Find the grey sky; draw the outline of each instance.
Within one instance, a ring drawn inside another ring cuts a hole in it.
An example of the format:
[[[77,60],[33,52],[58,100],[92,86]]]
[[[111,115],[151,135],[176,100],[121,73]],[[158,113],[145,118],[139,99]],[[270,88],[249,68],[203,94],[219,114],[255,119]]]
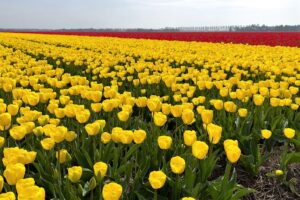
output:
[[[0,0],[0,28],[152,28],[184,26],[219,25],[235,25],[258,24],[276,25],[279,24],[300,24],[300,0],[106,0],[108,1],[100,0]]]

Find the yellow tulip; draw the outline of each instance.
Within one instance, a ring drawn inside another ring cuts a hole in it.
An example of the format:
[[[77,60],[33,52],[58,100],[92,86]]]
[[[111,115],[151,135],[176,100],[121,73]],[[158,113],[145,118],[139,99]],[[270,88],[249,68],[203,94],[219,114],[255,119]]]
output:
[[[121,185],[113,182],[107,184],[105,184],[102,191],[102,195],[104,200],[119,200],[121,198],[123,190]]]
[[[0,192],[1,194],[4,184],[4,180],[2,176],[0,174]]]
[[[136,144],[140,144],[143,143],[147,136],[146,131],[142,130],[135,130],[133,135],[133,139]]]
[[[163,126],[164,126],[164,125],[167,121],[167,116],[165,115],[161,112],[155,112],[153,118],[154,116],[154,123],[155,125],[160,127]]]
[[[171,104],[164,103],[163,105],[162,103],[162,113],[166,115],[169,115],[171,111]]]
[[[0,137],[0,148],[2,148],[3,147],[5,142],[5,138],[1,136]]]
[[[100,103],[91,103],[91,109],[94,110],[92,111],[97,113],[100,112],[102,109],[102,104]]]
[[[24,164],[28,164],[34,162],[37,153],[34,151],[28,151],[24,149],[21,149],[17,147],[12,147],[8,148],[4,148],[3,152],[4,154],[4,158],[2,159],[4,166],[6,166],[12,164],[20,163],[26,165]]]
[[[94,123],[96,122],[85,125],[85,129],[89,136],[93,136],[97,135],[100,131],[100,127],[99,123]]]
[[[15,194],[12,192],[7,192],[5,193],[1,193],[0,196],[0,200],[16,200]]]
[[[15,140],[22,140],[25,136],[27,133],[27,131],[25,127],[23,126],[16,126],[12,128],[11,128],[9,132],[10,132],[10,136]]]
[[[65,109],[63,108],[56,108],[54,111],[54,115],[55,113],[56,118],[61,119],[65,117]]]
[[[270,98],[270,105],[273,107],[278,107],[280,104],[280,99],[276,98]]]
[[[261,134],[264,139],[269,139],[271,137],[272,133],[270,130],[264,129],[262,131],[261,129]]]
[[[120,136],[123,132],[124,130],[122,128],[118,127],[114,127],[112,130],[111,137],[112,140],[117,143],[120,142]]]
[[[0,131],[8,130],[11,125],[11,114],[9,113],[1,113],[0,116]]]
[[[71,182],[75,183],[79,181],[82,175],[82,167],[80,166],[74,166],[72,167],[71,167],[67,169],[68,171],[68,178]]]
[[[142,108],[146,107],[147,105],[147,98],[145,97],[138,97],[135,102],[137,106],[137,107]]]
[[[223,144],[224,148],[226,148],[228,146],[233,145],[238,146],[238,141],[236,140],[226,139]]]
[[[184,197],[180,200],[197,200],[195,198],[191,197]]]
[[[223,145],[224,145],[225,152],[228,159],[231,163],[235,163],[239,160],[241,153],[241,151],[239,147],[238,148],[238,144],[237,141],[232,140],[228,139],[229,140],[225,140]]]
[[[148,180],[149,180],[150,184],[153,189],[158,189],[162,188],[165,184],[166,180],[167,177],[165,173],[161,171],[153,171],[151,172],[150,172]]]
[[[46,125],[48,123],[50,119],[49,115],[43,115],[39,117],[38,120],[39,124],[42,126]]]
[[[182,117],[181,115],[184,124],[190,125],[195,122],[194,114],[193,110],[189,109],[184,109],[182,113]]]
[[[122,134],[119,135],[119,141],[123,144],[130,144],[133,140],[134,135],[132,131],[130,130],[124,130],[123,129]]]
[[[88,110],[84,110],[82,111],[81,111],[77,113],[76,114],[76,120],[80,123],[86,123],[89,119],[90,115],[90,111]]]
[[[52,131],[50,133],[50,137],[54,139],[55,143],[62,143],[60,142],[64,141],[66,135],[68,131],[66,127],[63,126],[59,126],[57,127]]]
[[[102,92],[100,91],[93,91],[91,94],[91,100],[95,103],[97,103],[101,101],[102,96]]]
[[[28,188],[27,186],[25,190],[22,190],[22,192],[18,193],[18,200],[26,200],[30,199],[41,200],[45,200],[46,197],[45,193],[45,189],[41,187],[35,186],[29,186]]]
[[[229,92],[229,89],[227,88],[222,88],[221,90],[220,88],[219,94],[220,92],[220,96],[225,97],[227,97]]]
[[[276,176],[280,176],[284,174],[285,173],[281,170],[275,170],[275,174]]]
[[[213,111],[211,110],[203,110],[201,113],[201,117],[204,124],[208,124],[212,122],[213,118]]]
[[[64,163],[71,160],[71,156],[70,155],[66,149],[62,149],[56,152],[56,158],[60,161],[58,162],[62,164]]]
[[[203,110],[204,112],[205,108],[206,107],[199,105],[201,106],[197,106],[196,111],[197,109],[198,114],[200,114],[200,116]]]
[[[211,123],[207,125],[207,130],[209,137],[210,142],[214,144],[217,144],[219,141],[221,137],[222,129],[222,127]]]
[[[231,113],[236,112],[237,107],[235,103],[231,101],[228,101],[224,103],[224,107],[226,111]]]
[[[171,147],[172,143],[172,138],[169,136],[159,136],[157,141],[158,141],[159,148],[165,150],[169,149]]]
[[[130,115],[131,114],[127,111],[123,110],[124,111],[120,111],[117,115],[119,120],[123,122],[126,122],[128,119]]]
[[[294,103],[290,105],[291,109],[296,110],[298,110],[299,106],[298,104],[294,104]]]
[[[105,175],[106,176],[107,171],[108,167],[108,165],[106,163],[102,162],[98,162],[96,163],[95,163],[93,167],[95,176],[99,176],[100,175],[102,179]]]
[[[184,130],[183,136],[184,140],[184,144],[187,146],[192,146],[193,144],[197,139],[196,131],[192,130],[186,130],[185,132]]]
[[[214,102],[213,100],[213,105],[216,110],[222,110],[223,108],[223,101],[221,100],[215,100]]]
[[[0,103],[0,114],[4,113],[5,111],[6,113],[7,105],[5,103]]]
[[[35,184],[35,180],[32,178],[26,178],[18,180],[18,182],[16,184],[16,189],[18,194],[22,193],[23,191],[24,193],[24,189],[25,191],[28,187],[36,185]]]
[[[46,138],[42,140],[41,139],[41,144],[43,148],[43,149],[47,150],[51,150],[54,146],[55,144],[55,140],[52,138]]]
[[[110,134],[107,132],[103,132],[101,135],[101,142],[104,144],[108,144],[106,143],[110,142],[111,138],[111,134]]]
[[[253,97],[253,101],[256,106],[260,106],[261,105],[264,103],[264,97],[258,94],[255,94]]]
[[[181,117],[182,113],[182,105],[174,105],[176,106],[171,106],[170,110],[172,115],[176,118]]]
[[[39,95],[35,93],[31,93],[31,94],[26,95],[28,100],[28,104],[31,106],[36,106],[39,102]]]
[[[14,185],[16,184],[18,180],[23,179],[25,174],[25,170],[26,170],[24,165],[20,163],[16,163],[18,164],[11,164],[7,166],[3,173],[4,177],[5,177],[6,181],[9,185]]]
[[[19,106],[16,104],[10,104],[7,106],[7,110],[10,115],[13,116],[17,115],[19,110]]]
[[[285,138],[286,136],[289,140],[290,139],[294,138],[295,134],[295,130],[291,128],[285,128],[284,131]]]
[[[63,105],[65,105],[69,103],[70,99],[70,97],[69,96],[61,95],[59,98],[60,103]]]
[[[72,142],[77,136],[77,134],[73,131],[67,131],[67,133],[65,135],[65,140],[69,142]]]
[[[197,158],[198,159],[203,160],[206,156],[208,152],[209,148],[207,144],[205,142],[199,141],[195,141],[192,146],[192,152],[193,156]]]
[[[162,103],[161,102],[159,98],[158,97],[154,97],[147,100],[147,105],[148,109],[152,112],[159,112],[161,108]]]
[[[242,108],[238,109],[239,116],[243,118],[247,116],[248,112],[249,111],[245,108]]]
[[[185,160],[179,156],[175,156],[177,157],[172,157],[170,163],[171,169],[173,173],[178,174],[182,174],[184,172],[185,168]]]
[[[110,112],[114,109],[114,105],[113,101],[109,100],[104,100],[102,103],[102,107],[105,112]]]

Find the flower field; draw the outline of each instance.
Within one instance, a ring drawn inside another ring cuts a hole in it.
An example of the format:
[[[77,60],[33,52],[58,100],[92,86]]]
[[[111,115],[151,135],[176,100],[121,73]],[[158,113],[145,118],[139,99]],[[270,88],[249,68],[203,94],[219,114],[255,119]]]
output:
[[[266,174],[292,193],[296,198],[300,198],[299,177],[291,176],[291,166],[300,163],[300,98],[299,94],[300,78],[300,48],[293,47],[214,43],[129,39],[109,37],[91,37],[39,34],[12,33],[0,33],[0,153],[2,161],[0,165],[0,200],[38,200],[42,199],[65,200],[86,200],[149,199],[160,200],[177,199],[190,200],[194,199],[233,200],[245,198],[256,192],[252,187],[239,183],[240,169],[246,171],[249,177],[256,177],[272,154],[276,151],[277,163]]]
[[[97,36],[126,38],[147,39],[164,40],[191,41],[210,42],[219,43],[217,42],[230,43],[238,43],[254,45],[282,46],[300,47],[300,32],[41,32],[47,34],[75,35],[86,36]]]

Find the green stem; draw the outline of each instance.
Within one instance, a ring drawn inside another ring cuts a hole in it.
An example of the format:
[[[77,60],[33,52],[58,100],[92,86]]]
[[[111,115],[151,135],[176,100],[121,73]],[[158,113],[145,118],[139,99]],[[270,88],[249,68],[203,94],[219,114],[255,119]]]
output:
[[[154,200],[158,200],[158,194],[156,189],[154,192]]]
[[[177,173],[176,178],[175,186],[174,197],[175,199],[179,199],[180,197],[180,177]]]
[[[99,184],[100,191],[100,195],[98,196],[100,196],[100,200],[102,200],[102,179]]]

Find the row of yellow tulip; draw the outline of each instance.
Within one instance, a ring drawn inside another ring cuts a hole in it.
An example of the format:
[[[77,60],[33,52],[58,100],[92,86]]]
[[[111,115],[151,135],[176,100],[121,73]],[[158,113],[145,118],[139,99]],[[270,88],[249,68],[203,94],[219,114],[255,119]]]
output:
[[[0,33],[0,141],[2,160],[0,167],[0,189],[0,199],[30,199],[97,199],[102,198],[106,200],[123,199],[208,199],[238,199],[254,190],[237,185],[235,170],[231,169],[240,159],[242,166],[255,175],[273,150],[284,145],[279,168],[271,172],[285,183],[291,184],[287,181],[288,165],[299,160],[300,152],[299,123],[300,50],[296,48],[204,43],[68,36],[7,33]],[[216,175],[217,166],[224,167],[224,175]]]

